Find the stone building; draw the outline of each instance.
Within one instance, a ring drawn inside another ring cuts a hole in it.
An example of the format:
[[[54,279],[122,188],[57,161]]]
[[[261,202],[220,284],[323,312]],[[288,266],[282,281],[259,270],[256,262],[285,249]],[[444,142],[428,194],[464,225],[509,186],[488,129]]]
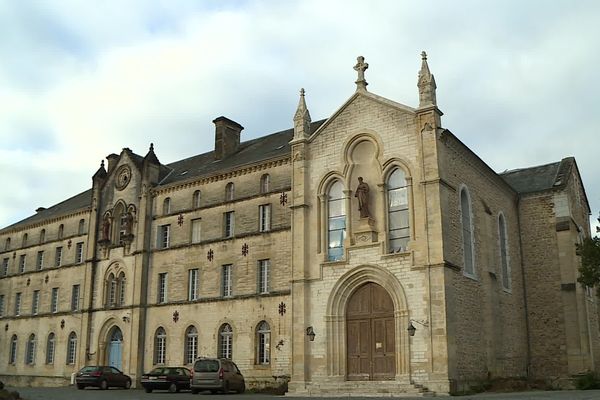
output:
[[[92,177],[92,188],[0,231],[0,379],[12,384],[64,385],[83,365],[114,364],[136,380],[155,365],[190,365],[197,356],[233,358],[251,386],[275,386],[288,382],[293,394],[449,393],[495,378],[528,378],[566,385],[572,375],[595,369],[600,350],[597,298],[576,283],[578,260],[574,244],[589,234],[590,210],[575,160],[570,157],[548,165],[496,173],[442,124],[436,100],[436,84],[424,53],[418,78],[419,104],[415,109],[368,92],[363,57],[358,57],[356,91],[331,117],[312,123],[302,90],[292,129],[242,142],[242,125],[224,117],[215,118],[215,151],[163,165],[152,146],[144,157],[125,147],[119,154],[110,154]]]

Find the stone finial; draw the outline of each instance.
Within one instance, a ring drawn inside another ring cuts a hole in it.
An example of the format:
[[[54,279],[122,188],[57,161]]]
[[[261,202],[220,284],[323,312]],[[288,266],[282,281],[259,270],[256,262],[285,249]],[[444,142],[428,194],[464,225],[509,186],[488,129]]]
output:
[[[367,81],[365,79],[364,73],[367,68],[368,70],[369,64],[364,62],[364,58],[363,56],[359,56],[358,58],[357,56],[357,64],[354,66],[354,70],[357,71],[358,75],[357,81],[355,82],[357,86],[357,90],[366,90],[366,86],[368,85]]]
[[[106,178],[107,174],[107,172],[105,168],[104,160],[101,160],[101,163],[99,168],[93,176],[92,178],[93,180],[102,179]]]
[[[146,161],[159,165],[160,163],[154,151],[154,147],[153,143],[150,143],[149,150],[144,159]]]
[[[425,51],[421,51],[422,64],[418,76],[419,102],[419,108],[430,106],[436,106],[436,85],[434,77],[431,73],[428,66],[427,59],[427,55]]]
[[[300,97],[298,105],[296,112],[294,116],[294,137],[295,139],[308,137],[311,134],[310,129],[311,119],[310,114],[306,105],[305,98],[305,91],[303,87],[300,91]]]

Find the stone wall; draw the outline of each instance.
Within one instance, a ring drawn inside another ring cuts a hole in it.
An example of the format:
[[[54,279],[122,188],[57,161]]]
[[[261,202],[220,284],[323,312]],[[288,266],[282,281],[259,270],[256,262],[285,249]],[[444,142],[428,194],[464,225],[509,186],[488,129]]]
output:
[[[519,232],[520,227],[516,193],[497,175],[466,147],[450,134],[442,133],[442,145],[440,150],[441,176],[445,183],[442,187],[442,203],[444,250],[444,258],[448,267],[445,276],[450,354],[450,376],[455,382],[458,390],[491,378],[524,377],[526,373],[527,347],[526,322],[521,263]],[[472,277],[464,272],[464,263],[460,192],[464,188],[469,192],[472,219],[475,273]],[[509,286],[505,288],[500,258],[499,221],[500,213],[504,216],[507,231],[508,275]]]
[[[89,212],[83,211],[50,220],[42,221],[11,230],[6,230],[0,237],[0,263],[3,259],[8,258],[8,275],[3,277],[0,269],[0,295],[4,295],[4,306],[2,311],[0,335],[0,376],[28,376],[36,382],[45,382],[70,380],[70,376],[77,368],[81,354],[77,351],[75,364],[66,365],[68,335],[73,331],[81,340],[83,315],[80,311],[84,308],[87,235]],[[55,334],[55,350],[53,363],[47,363],[47,344],[50,333]],[[33,364],[26,363],[26,353],[27,343],[33,333],[35,348]],[[16,363],[9,365],[10,343],[13,335],[17,336],[17,343]],[[73,285],[80,285],[79,299],[76,312],[71,311],[72,293]],[[51,309],[52,288],[58,288],[57,311]],[[21,293],[20,316],[15,315],[16,293]],[[78,262],[76,255],[77,243],[82,243],[82,262]],[[39,291],[39,302],[36,312],[33,307],[34,291]],[[19,264],[21,256],[25,257],[24,271],[20,273]],[[56,256],[57,248],[62,248],[60,260]],[[9,236],[11,240],[9,249],[4,247]],[[39,252],[43,252],[43,258],[38,258]],[[2,379],[6,384],[14,381]]]

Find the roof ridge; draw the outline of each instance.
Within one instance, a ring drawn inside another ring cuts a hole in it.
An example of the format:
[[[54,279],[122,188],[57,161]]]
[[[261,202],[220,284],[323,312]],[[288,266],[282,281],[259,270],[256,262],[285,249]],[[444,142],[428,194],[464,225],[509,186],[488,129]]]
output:
[[[562,160],[560,161],[553,162],[527,167],[525,167],[508,170],[503,171],[498,173],[500,175],[505,175],[529,170],[537,168],[547,167],[549,166],[561,164]]]

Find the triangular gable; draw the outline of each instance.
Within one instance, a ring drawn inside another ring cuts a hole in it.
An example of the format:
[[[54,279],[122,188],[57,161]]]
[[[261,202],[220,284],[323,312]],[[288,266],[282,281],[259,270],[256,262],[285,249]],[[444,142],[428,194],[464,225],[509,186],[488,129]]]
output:
[[[364,90],[357,91],[339,108],[308,138],[308,142],[311,142],[324,130],[353,102],[359,97],[361,96],[384,105],[412,114],[416,114],[416,109],[372,93],[368,92]]]

